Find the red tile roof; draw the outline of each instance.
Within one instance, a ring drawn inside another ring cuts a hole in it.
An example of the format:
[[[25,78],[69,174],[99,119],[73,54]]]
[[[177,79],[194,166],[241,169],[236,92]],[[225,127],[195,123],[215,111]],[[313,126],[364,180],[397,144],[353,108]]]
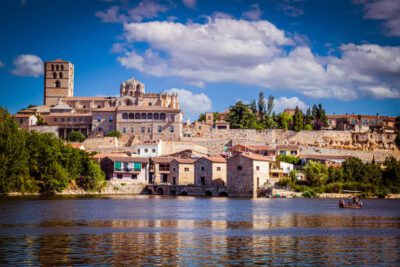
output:
[[[226,163],[226,159],[222,157],[215,156],[212,156],[208,157],[201,157],[208,160],[214,163]]]
[[[181,164],[194,164],[195,160],[194,159],[178,158],[174,158],[173,162],[174,161],[176,161]]]
[[[127,162],[136,162],[147,163],[149,162],[149,158],[141,157],[125,157],[111,156],[107,156],[111,161],[116,162],[114,161]]]
[[[238,155],[243,156],[256,161],[273,161],[273,157],[262,156],[258,154],[248,153],[242,153]]]

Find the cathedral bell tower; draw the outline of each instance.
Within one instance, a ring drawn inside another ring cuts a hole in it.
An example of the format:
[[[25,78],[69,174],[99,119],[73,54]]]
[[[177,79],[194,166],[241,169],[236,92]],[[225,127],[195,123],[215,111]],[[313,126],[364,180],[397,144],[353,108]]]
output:
[[[45,62],[44,67],[44,105],[49,106],[57,105],[60,99],[66,97],[72,97],[74,94],[74,65],[70,62],[59,59],[56,60]]]

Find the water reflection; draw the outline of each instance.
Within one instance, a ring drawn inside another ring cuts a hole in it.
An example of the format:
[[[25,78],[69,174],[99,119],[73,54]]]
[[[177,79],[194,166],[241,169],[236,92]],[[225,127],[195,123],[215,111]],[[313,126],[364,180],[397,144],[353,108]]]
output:
[[[10,266],[19,265],[42,265],[46,266],[65,265],[156,265],[160,266],[193,265],[229,265],[246,266],[263,265],[286,266],[311,265],[315,266],[328,265],[371,266],[382,265],[393,266],[400,262],[400,225],[399,202],[371,202],[376,208],[356,213],[347,212],[341,213],[332,208],[328,213],[326,207],[310,213],[310,202],[293,200],[288,202],[282,202],[286,209],[276,209],[267,201],[237,200],[212,201],[208,199],[146,198],[122,199],[84,199],[25,201],[0,202],[0,208],[4,216],[0,216],[0,265]],[[30,221],[28,215],[32,212],[32,208],[43,208]],[[381,212],[383,207],[388,208],[386,213]]]

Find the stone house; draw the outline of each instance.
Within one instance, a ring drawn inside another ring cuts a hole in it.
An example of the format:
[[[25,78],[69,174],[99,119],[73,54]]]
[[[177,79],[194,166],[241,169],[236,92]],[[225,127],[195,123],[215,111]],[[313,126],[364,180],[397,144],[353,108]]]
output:
[[[300,147],[296,145],[276,145],[277,155],[282,155],[299,156],[300,154]]]
[[[215,186],[222,186],[226,185],[226,178],[227,174],[226,159],[222,157],[203,157],[196,160],[194,164],[195,180],[195,185],[200,186],[208,186],[206,187]]]
[[[269,184],[273,185],[277,182],[283,178],[289,177],[290,172],[294,169],[294,165],[290,163],[280,161],[276,161],[270,164],[270,178],[268,182]]]
[[[255,154],[246,153],[242,153],[227,159],[227,188],[229,196],[233,196],[258,197],[258,190],[266,184],[269,179],[269,167],[272,160],[271,158]]]
[[[141,184],[148,184],[149,158],[139,157],[128,157],[108,156],[101,160],[101,167],[105,174],[107,179],[113,182],[119,182]]]
[[[168,182],[170,175],[170,167],[171,161],[175,158],[171,157],[152,157],[150,160],[150,168],[149,183],[152,184],[167,184],[170,182]]]
[[[170,185],[193,185],[195,184],[194,173],[194,164],[195,160],[194,159],[186,158],[188,159],[180,158],[176,158],[170,162],[170,176],[168,181]]]
[[[240,153],[246,152],[250,153],[257,154],[265,156],[276,156],[277,151],[276,150],[275,148],[267,145],[246,145],[238,144],[236,145],[231,147],[229,150],[230,151],[232,155],[236,155]]]
[[[35,115],[29,114],[15,114],[17,115],[13,115],[13,117],[17,122],[18,123],[20,128],[27,129],[29,129],[29,127],[37,124],[37,118]]]

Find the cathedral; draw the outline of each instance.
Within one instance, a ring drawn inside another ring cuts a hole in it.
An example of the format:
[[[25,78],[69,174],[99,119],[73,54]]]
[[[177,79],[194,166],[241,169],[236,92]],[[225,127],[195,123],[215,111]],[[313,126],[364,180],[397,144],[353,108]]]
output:
[[[178,140],[182,135],[182,126],[183,114],[179,107],[179,100],[177,94],[157,93],[145,93],[145,84],[133,78],[121,83],[119,97],[112,96],[108,97],[99,96],[87,97],[74,96],[74,67],[72,63],[58,59],[50,62],[45,62],[44,100],[44,105],[32,107],[19,112],[19,117],[35,115],[41,117],[46,125],[53,126],[58,126],[58,131],[60,138],[66,138],[71,131],[80,131],[87,136],[105,136],[112,131],[118,131],[122,134],[140,141],[153,140]]]

